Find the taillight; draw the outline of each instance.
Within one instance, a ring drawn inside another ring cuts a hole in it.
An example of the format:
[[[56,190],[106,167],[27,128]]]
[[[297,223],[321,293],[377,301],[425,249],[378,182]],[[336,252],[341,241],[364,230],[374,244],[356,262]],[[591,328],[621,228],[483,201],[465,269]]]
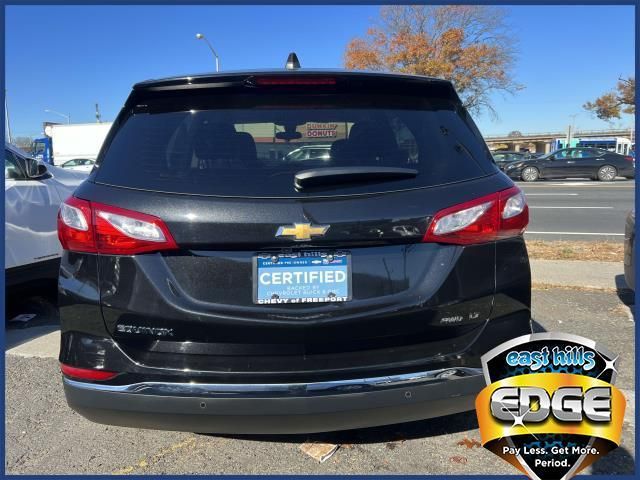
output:
[[[63,249],[71,251],[92,253],[96,253],[96,245],[92,223],[92,212],[90,202],[73,197],[70,197],[66,201],[62,203],[58,215],[58,236]]]
[[[118,375],[118,373],[99,369],[91,369],[79,368],[61,363],[60,365],[61,373],[67,377],[82,380],[99,381],[103,381],[111,379]]]
[[[131,255],[156,251],[170,250],[178,248],[168,229],[162,220],[157,217],[121,208],[83,200],[71,196],[62,204],[58,216],[58,235],[63,248],[70,251],[122,255]]]
[[[98,253],[122,255],[130,255],[155,251],[177,249],[177,245],[163,221],[157,217],[116,207],[96,203],[92,203],[96,241]]]
[[[633,162],[634,160],[635,159],[631,156],[624,156],[624,159],[627,161]]]
[[[529,222],[529,211],[525,196],[519,188],[515,187],[499,192],[499,204],[500,226],[497,235],[498,239],[513,237],[523,234]]]
[[[524,195],[519,188],[514,187],[441,210],[434,217],[422,241],[424,242],[458,244],[462,245],[480,243],[521,235],[524,231],[528,223],[528,207]]]

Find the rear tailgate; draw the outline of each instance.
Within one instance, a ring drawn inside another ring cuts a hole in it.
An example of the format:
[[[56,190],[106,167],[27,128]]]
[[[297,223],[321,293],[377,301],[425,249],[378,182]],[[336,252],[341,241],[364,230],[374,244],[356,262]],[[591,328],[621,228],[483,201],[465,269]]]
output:
[[[479,180],[471,183],[355,199],[293,200],[264,200],[258,204],[244,199],[207,199],[169,195],[155,195],[150,202],[144,193],[93,185],[91,195],[94,200],[144,212],[164,219],[180,247],[180,251],[132,256],[100,256],[102,307],[108,330],[125,342],[156,341],[274,344],[299,344],[293,350],[303,348],[324,351],[357,347],[355,340],[361,341],[361,347],[414,343],[458,336],[484,323],[489,316],[494,292],[495,246],[490,244],[469,247],[420,243],[432,214],[446,205],[449,195],[480,196],[495,186],[493,181]],[[253,296],[256,281],[253,268],[254,257],[265,253],[280,254],[300,251],[348,252],[351,262],[352,298],[349,302],[317,304],[256,305]],[[332,226],[325,237],[300,244],[290,239],[274,237],[279,226],[310,219],[319,224]],[[171,337],[160,338],[119,331],[117,325],[172,329]],[[403,217],[393,217],[395,200],[407,204]],[[206,211],[197,220],[185,221],[183,211]]]
[[[99,168],[77,196],[162,218],[180,249],[141,255],[99,255],[101,306],[108,330],[131,356],[140,358],[150,351],[243,357],[244,368],[269,368],[269,362],[248,362],[245,355],[310,355],[433,343],[435,356],[463,350],[490,315],[495,287],[495,245],[491,243],[469,247],[421,242],[433,215],[440,210],[509,187],[510,181],[498,175],[480,135],[447,82],[345,75],[331,83],[260,86],[255,78],[211,78],[203,89],[157,84],[140,87],[127,102],[98,159]],[[289,254],[347,255],[349,262],[349,301],[313,303],[258,304],[256,300],[256,257]],[[294,185],[295,174],[305,169],[346,166],[410,168],[419,172],[414,178],[329,184],[301,190]],[[322,235],[301,241],[277,233],[296,224],[328,227]],[[302,157],[287,154],[303,146],[330,145],[330,154]],[[449,338],[446,346],[436,342]]]

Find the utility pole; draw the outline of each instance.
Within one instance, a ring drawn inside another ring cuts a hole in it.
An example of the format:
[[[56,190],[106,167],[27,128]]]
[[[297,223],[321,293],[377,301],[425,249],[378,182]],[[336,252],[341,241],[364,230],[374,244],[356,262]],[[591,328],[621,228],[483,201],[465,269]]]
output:
[[[7,91],[5,88],[5,124],[7,139],[9,143],[12,143],[12,137],[11,133],[10,120],[8,107],[7,98]]]
[[[99,109],[99,105],[97,102],[95,105],[95,111],[96,121],[97,123],[101,123],[101,115]]]

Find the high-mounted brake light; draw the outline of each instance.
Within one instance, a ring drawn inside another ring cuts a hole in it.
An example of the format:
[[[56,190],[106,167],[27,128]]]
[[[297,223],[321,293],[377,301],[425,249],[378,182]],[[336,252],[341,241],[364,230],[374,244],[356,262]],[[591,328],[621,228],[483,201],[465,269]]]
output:
[[[460,244],[464,245],[487,242],[520,235],[523,233],[528,223],[528,208],[524,195],[519,188],[514,187],[501,191],[441,210],[434,217],[424,237],[422,242]]]
[[[62,204],[58,216],[58,235],[63,248],[70,251],[122,255],[131,255],[149,252],[169,250],[178,248],[168,229],[162,220],[157,217],[121,208],[83,200],[71,197]]]
[[[253,81],[254,84],[260,86],[284,86],[307,85],[336,85],[336,79],[332,77],[316,76],[305,76],[293,75],[291,76],[265,76],[255,77]]]
[[[114,378],[119,373],[97,369],[88,369],[75,367],[61,363],[60,368],[63,375],[70,378],[83,380],[100,381],[105,381]]]

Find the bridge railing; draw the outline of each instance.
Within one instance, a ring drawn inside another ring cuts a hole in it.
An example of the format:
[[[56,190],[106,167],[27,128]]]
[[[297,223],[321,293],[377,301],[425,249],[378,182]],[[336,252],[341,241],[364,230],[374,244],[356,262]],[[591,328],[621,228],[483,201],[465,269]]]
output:
[[[556,132],[523,133],[519,136],[499,135],[490,135],[484,136],[485,140],[509,140],[518,141],[516,140],[532,137],[550,137],[559,138],[566,137],[567,133],[566,131]],[[629,128],[627,129],[597,130],[584,130],[572,132],[572,137],[587,136],[601,136],[605,137],[609,136],[628,136],[633,128]]]

